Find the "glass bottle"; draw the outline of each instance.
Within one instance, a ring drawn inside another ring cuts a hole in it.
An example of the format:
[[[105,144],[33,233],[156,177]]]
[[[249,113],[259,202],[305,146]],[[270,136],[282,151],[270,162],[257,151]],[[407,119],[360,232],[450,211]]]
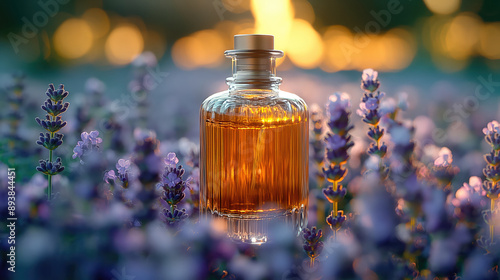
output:
[[[242,242],[258,244],[268,241],[268,228],[270,223],[283,222],[290,226],[298,233],[307,223],[308,185],[308,115],[306,103],[297,95],[279,90],[281,78],[276,76],[276,58],[283,57],[283,51],[274,50],[274,37],[270,35],[254,35],[235,35],[234,40],[234,50],[227,50],[224,54],[232,59],[232,77],[227,78],[228,90],[211,95],[202,103],[200,113],[200,143],[201,147],[200,168],[200,202],[201,216],[215,218],[217,225],[227,231],[229,236]]]

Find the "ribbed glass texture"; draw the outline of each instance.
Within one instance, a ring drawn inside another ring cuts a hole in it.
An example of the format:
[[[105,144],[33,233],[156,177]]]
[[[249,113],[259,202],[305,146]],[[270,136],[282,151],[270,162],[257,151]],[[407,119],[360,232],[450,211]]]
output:
[[[270,69],[268,78],[251,79],[251,75],[244,75],[250,82],[246,84],[241,78],[236,84],[237,73],[228,79],[230,90],[212,95],[203,102],[200,112],[200,140],[201,150],[200,169],[201,173],[200,204],[202,215],[211,217],[219,221],[218,225],[224,228],[232,238],[251,243],[267,242],[269,223],[284,222],[298,232],[305,226],[308,195],[308,115],[306,103],[299,96],[278,90],[280,79],[274,79],[274,69]],[[268,65],[274,68],[274,61]]]

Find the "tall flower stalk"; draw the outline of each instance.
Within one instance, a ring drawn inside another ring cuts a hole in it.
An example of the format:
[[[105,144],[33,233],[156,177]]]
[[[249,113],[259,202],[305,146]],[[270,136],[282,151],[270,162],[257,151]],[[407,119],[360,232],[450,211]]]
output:
[[[35,119],[39,125],[47,131],[47,133],[40,133],[39,141],[35,142],[49,150],[49,160],[40,160],[39,165],[36,169],[44,174],[48,175],[47,199],[50,200],[52,196],[52,176],[56,175],[65,170],[59,157],[53,162],[53,151],[63,143],[62,139],[64,134],[58,133],[67,123],[61,119],[60,115],[68,109],[69,103],[63,100],[70,94],[64,89],[64,85],[62,84],[56,89],[53,84],[49,84],[49,87],[46,92],[48,98],[41,107],[47,114],[44,119],[37,118]]]
[[[310,266],[314,268],[315,260],[318,256],[319,256],[323,249],[324,245],[322,241],[321,240],[322,235],[322,231],[320,228],[319,231],[316,227],[312,227],[310,230],[307,228],[303,229],[302,233],[304,234],[302,236],[304,240],[303,248],[310,259]]]
[[[373,141],[367,151],[368,154],[379,158],[378,165],[378,169],[381,181],[387,177],[389,169],[384,163],[383,160],[387,152],[387,146],[381,140],[384,135],[385,130],[381,128],[379,124],[382,116],[379,110],[380,101],[386,94],[377,90],[380,85],[378,78],[378,72],[371,69],[365,69],[362,74],[361,89],[363,89],[365,93],[364,93],[360,107],[357,112],[362,118],[363,121],[369,125],[368,137]]]
[[[486,192],[487,197],[490,199],[490,210],[492,216],[495,209],[496,202],[500,195],[500,189],[499,185],[500,177],[500,125],[497,121],[493,121],[488,123],[487,127],[482,130],[485,135],[486,142],[490,145],[492,149],[490,153],[484,156],[485,160],[487,164],[483,171],[486,178],[485,182],[483,184],[483,188]],[[489,219],[490,237],[490,242],[493,243],[494,235],[494,226],[493,219]]]
[[[341,227],[346,218],[342,210],[338,211],[338,204],[345,196],[347,191],[340,183],[345,177],[348,171],[344,166],[349,158],[348,151],[354,144],[351,140],[349,133],[353,126],[349,124],[350,108],[351,108],[349,96],[345,93],[337,93],[330,96],[327,106],[327,110],[328,126],[330,130],[325,139],[326,143],[326,155],[327,159],[326,166],[322,169],[326,178],[332,185],[323,189],[323,193],[329,202],[332,203],[332,211],[326,220],[332,230],[335,238],[337,232]]]
[[[161,176],[161,181],[157,184],[157,188],[162,189],[163,193],[161,199],[169,205],[169,208],[162,209],[165,221],[168,226],[175,226],[188,217],[185,209],[178,209],[178,205],[185,197],[184,191],[188,186],[191,179],[183,180],[184,170],[181,165],[177,165],[179,161],[175,153],[169,153],[164,161],[166,166],[162,175]]]

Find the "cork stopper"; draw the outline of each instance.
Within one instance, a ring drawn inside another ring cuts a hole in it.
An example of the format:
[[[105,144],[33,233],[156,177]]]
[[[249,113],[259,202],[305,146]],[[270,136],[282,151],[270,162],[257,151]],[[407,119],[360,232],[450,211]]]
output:
[[[274,35],[254,34],[244,34],[240,35],[234,35],[234,50],[274,50]]]

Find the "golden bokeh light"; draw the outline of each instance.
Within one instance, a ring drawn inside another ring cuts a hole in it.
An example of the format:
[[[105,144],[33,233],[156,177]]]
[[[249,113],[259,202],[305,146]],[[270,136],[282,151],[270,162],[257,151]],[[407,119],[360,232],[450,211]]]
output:
[[[134,58],[142,52],[144,47],[144,40],[140,30],[134,25],[130,24],[125,24],[117,27],[112,30],[107,39],[105,45],[105,53],[108,60],[110,63],[118,65],[123,65],[132,62]]]
[[[374,68],[383,71],[396,71],[406,68],[413,60],[416,54],[416,40],[410,32],[401,28],[392,29],[384,34],[376,35],[370,35],[368,38],[358,34],[351,33],[350,30],[343,26],[336,25],[328,27],[323,35],[323,39],[325,47],[325,54],[321,69],[328,72],[333,72],[345,70],[356,70],[360,71],[366,68]]]
[[[316,31],[307,21],[300,19],[295,19],[292,25],[291,34],[287,43],[287,53],[290,59],[296,66],[307,69],[315,68],[321,63],[323,56],[323,44],[321,36]]]
[[[92,8],[87,10],[82,16],[82,20],[83,19],[88,23],[92,30],[94,38],[100,38],[104,36],[109,32],[110,26],[110,21],[108,16],[104,10],[97,8]]]
[[[481,28],[480,33],[480,37],[479,46],[478,50],[481,55],[491,60],[500,59],[500,22],[490,23],[484,24]]]
[[[293,1],[293,7],[295,18],[303,19],[312,24],[315,20],[315,13],[313,8],[311,4],[306,0],[295,0],[297,1]]]
[[[399,28],[389,30],[382,38],[383,52],[385,54],[385,58],[381,60],[381,67],[389,71],[394,71],[403,69],[409,66],[413,60],[416,54],[417,49],[416,45],[416,41],[412,34],[406,30]]]
[[[74,59],[79,58],[86,54],[91,49],[93,42],[93,36],[91,28],[87,22],[81,19],[72,18],[63,22],[57,29],[54,34],[53,40],[54,48],[57,54],[66,59]]]
[[[202,51],[200,54],[200,59],[196,63],[205,67],[215,67],[220,65],[224,58],[223,53],[225,51],[225,47],[223,37],[217,31],[213,30],[203,30],[195,33],[192,36],[203,46]]]
[[[294,15],[293,8],[289,0],[275,0],[271,1],[267,0],[251,0],[251,10],[255,20],[255,33],[260,34],[271,34],[275,36],[275,48],[285,51],[288,51],[287,46],[288,40],[293,22]]]
[[[449,57],[459,60],[464,60],[474,54],[479,40],[479,33],[482,22],[480,18],[476,15],[471,13],[463,13],[452,19],[452,20],[446,28],[445,43],[445,49]]]
[[[172,56],[175,64],[180,68],[188,70],[200,67],[207,67],[209,68],[218,66],[222,63],[224,58],[222,54],[226,50],[223,38],[216,30],[201,30],[187,37],[182,38],[176,41],[172,48]]]
[[[428,9],[434,13],[439,14],[444,14],[442,15],[450,14],[455,12],[459,9],[461,4],[461,0],[424,0],[424,2]]]
[[[185,70],[192,70],[200,66],[195,64],[196,56],[202,52],[203,47],[195,38],[191,37],[184,37],[177,40],[174,44],[172,48],[172,57],[175,64],[178,67]]]
[[[328,72],[334,72],[348,69],[352,60],[350,53],[345,49],[350,47],[348,46],[353,46],[353,37],[351,32],[348,28],[338,25],[328,27],[323,35],[323,39],[325,48],[325,53],[324,60],[320,68]]]

